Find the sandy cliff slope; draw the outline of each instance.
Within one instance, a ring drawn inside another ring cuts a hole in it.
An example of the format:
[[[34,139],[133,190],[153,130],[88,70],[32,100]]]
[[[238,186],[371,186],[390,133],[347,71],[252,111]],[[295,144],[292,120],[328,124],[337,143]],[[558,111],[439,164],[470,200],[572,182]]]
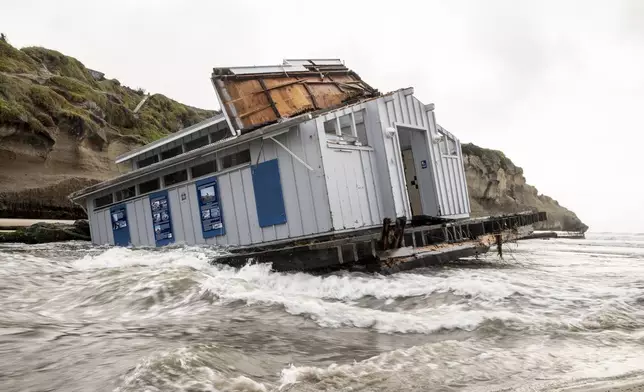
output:
[[[138,112],[134,114],[134,109],[145,96],[145,92],[122,86],[117,79],[106,79],[99,73],[91,71],[76,59],[48,49],[36,47],[17,49],[0,39],[0,217],[74,219],[84,215],[83,211],[69,202],[66,196],[71,192],[118,174],[118,168],[113,163],[115,157],[135,146],[146,143],[212,116],[215,112],[186,106],[161,95],[152,95]]]
[[[560,205],[557,201],[546,195],[540,195],[535,187],[526,183],[522,168],[518,167],[500,151],[482,148],[472,144],[463,144],[462,148],[472,214],[476,216],[483,216],[491,214],[518,212],[528,210],[546,211],[548,215],[548,221],[540,225],[541,229],[572,231],[585,231],[589,228],[577,217],[575,213]]]

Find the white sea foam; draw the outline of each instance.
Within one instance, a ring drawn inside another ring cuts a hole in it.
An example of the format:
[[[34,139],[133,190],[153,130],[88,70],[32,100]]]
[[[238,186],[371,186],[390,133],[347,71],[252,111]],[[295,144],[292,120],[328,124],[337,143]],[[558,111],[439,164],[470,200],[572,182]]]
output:
[[[233,375],[229,372],[225,373],[210,366],[205,366],[205,363],[212,363],[216,358],[217,347],[200,345],[196,347],[183,347],[175,350],[158,352],[144,359],[124,377],[121,384],[114,392],[123,392],[147,390],[158,391],[158,390],[189,391],[201,390],[208,391],[247,392],[267,392],[266,386],[245,376]]]
[[[399,275],[395,277],[367,277],[341,276],[317,277],[301,274],[280,274],[270,272],[267,266],[254,265],[245,267],[238,271],[224,268],[217,271],[204,283],[205,287],[224,301],[235,301],[242,300],[249,304],[274,304],[283,306],[288,313],[310,318],[320,326],[336,328],[345,326],[364,328],[372,328],[380,332],[427,333],[442,329],[462,329],[471,330],[487,320],[512,320],[528,322],[510,311],[468,310],[466,304],[442,305],[407,312],[401,311],[392,312],[358,306],[354,301],[365,296],[371,296],[379,298],[391,298],[427,295],[449,286],[437,282],[442,279],[416,275]],[[468,286],[470,290],[478,286]]]
[[[202,250],[196,251],[192,248],[179,248],[163,251],[139,249],[135,249],[120,247],[112,247],[97,255],[88,255],[76,261],[72,264],[79,269],[94,269],[117,268],[136,266],[156,266],[160,267],[177,266],[185,266],[197,269],[209,268],[208,262],[212,256]]]
[[[495,347],[494,341],[476,341],[471,339],[466,341],[445,341],[386,352],[363,361],[346,364],[335,364],[325,367],[291,365],[281,371],[280,389],[292,391],[333,390],[350,390],[366,385],[378,385],[381,390],[413,391],[422,385],[427,390],[442,386],[473,386],[464,390],[479,390],[483,384],[490,390],[550,390],[547,386],[560,385],[581,378],[604,378],[644,372],[644,365],[641,361],[640,349],[635,346],[598,348],[589,344],[581,346],[546,340],[514,348]]]

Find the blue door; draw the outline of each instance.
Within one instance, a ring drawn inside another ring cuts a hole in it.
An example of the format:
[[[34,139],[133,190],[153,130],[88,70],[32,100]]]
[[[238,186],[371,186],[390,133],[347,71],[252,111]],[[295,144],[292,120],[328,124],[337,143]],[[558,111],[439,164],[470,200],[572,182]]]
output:
[[[266,227],[286,223],[287,221],[278,163],[278,159],[275,159],[251,166],[252,179],[256,204],[258,218],[260,227]]]

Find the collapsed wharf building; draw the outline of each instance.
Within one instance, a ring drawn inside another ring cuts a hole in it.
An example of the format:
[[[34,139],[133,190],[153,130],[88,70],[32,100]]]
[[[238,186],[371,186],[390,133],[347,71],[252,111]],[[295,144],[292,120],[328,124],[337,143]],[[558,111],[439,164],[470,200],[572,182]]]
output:
[[[507,216],[471,219],[460,141],[437,123],[433,104],[425,104],[415,97],[413,87],[382,94],[337,59],[284,60],[283,65],[215,68],[211,79],[223,113],[118,157],[115,163],[129,166],[129,172],[70,195],[71,200],[87,209],[94,244],[158,247],[174,243],[230,246],[231,254],[216,261],[238,266],[251,260],[271,262],[279,270],[317,270],[354,265],[368,265],[370,269],[394,272],[423,260],[446,260],[485,252],[492,243],[521,236],[522,230],[546,218],[544,213],[525,213]]]

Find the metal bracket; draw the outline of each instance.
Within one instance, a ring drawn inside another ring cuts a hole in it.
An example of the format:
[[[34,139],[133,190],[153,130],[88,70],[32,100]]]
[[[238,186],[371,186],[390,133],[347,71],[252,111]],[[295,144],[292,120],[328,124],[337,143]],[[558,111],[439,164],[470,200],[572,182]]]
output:
[[[314,168],[309,165],[303,160],[299,157],[283,144],[277,140],[273,137],[269,138],[281,147],[295,159],[303,165],[310,171],[314,171]]]

